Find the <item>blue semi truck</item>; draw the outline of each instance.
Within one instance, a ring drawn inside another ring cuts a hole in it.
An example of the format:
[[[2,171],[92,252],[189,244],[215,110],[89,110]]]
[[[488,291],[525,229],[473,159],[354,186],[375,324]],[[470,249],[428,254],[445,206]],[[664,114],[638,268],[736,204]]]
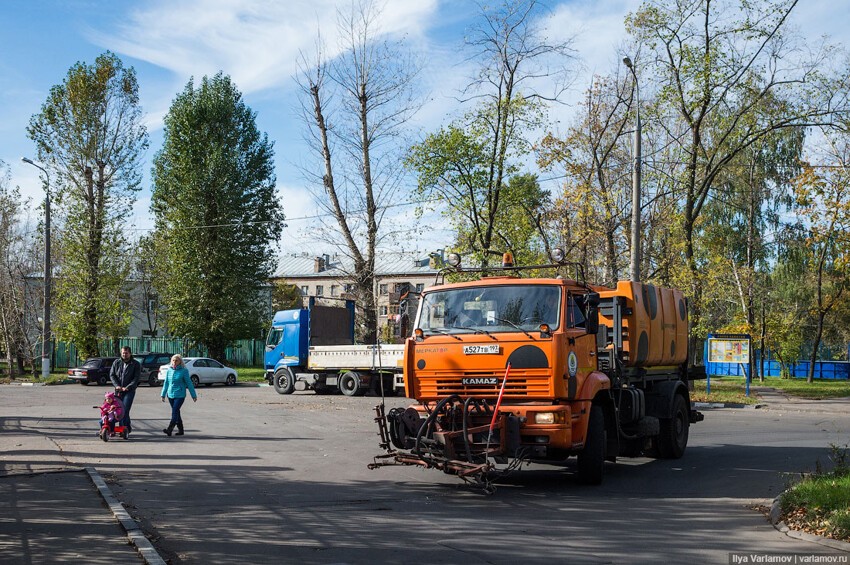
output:
[[[311,296],[306,308],[275,312],[266,344],[265,360],[266,378],[279,394],[289,394],[296,390],[312,390],[319,394],[333,393],[337,390],[348,396],[359,396],[371,391],[377,394],[390,395],[404,390],[402,367],[404,346],[383,344],[369,345],[355,345],[354,304],[351,300],[342,301],[342,306],[321,305]]]

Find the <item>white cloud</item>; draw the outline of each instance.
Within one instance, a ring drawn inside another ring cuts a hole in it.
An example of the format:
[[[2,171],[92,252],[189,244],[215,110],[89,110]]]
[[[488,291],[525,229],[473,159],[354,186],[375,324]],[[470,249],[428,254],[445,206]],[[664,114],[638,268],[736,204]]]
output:
[[[348,2],[329,0],[304,0],[281,2],[270,0],[192,0],[181,2],[159,1],[131,12],[126,23],[114,34],[98,34],[95,41],[118,52],[171,71],[183,80],[191,76],[211,75],[221,70],[231,77],[244,94],[280,86],[288,82],[295,71],[299,51],[311,52],[317,29],[321,29],[331,56],[337,53],[336,28],[337,6],[347,6]],[[388,3],[379,20],[380,29],[391,35],[421,33],[423,24],[436,9],[436,0],[428,0],[414,3],[397,1]]]

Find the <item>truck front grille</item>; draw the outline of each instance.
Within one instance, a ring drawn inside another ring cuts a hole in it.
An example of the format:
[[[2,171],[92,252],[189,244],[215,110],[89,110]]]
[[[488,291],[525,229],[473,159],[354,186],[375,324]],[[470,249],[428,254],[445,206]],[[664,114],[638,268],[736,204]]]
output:
[[[439,371],[417,371],[416,375],[419,383],[419,396],[423,398],[440,398],[453,394],[457,394],[462,397],[494,397],[498,395],[505,374],[504,370],[490,371],[462,371],[443,370]],[[505,397],[551,397],[553,393],[550,378],[550,372],[546,369],[512,369],[508,377],[505,387]],[[497,385],[463,385],[463,379],[482,379],[485,378],[497,378]]]

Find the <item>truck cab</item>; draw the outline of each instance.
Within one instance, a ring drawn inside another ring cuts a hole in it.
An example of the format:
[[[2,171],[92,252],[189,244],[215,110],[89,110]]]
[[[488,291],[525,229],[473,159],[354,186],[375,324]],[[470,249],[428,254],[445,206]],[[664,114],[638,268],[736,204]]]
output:
[[[510,259],[502,271],[482,273],[481,279],[433,286],[423,291],[412,337],[405,343],[404,368],[406,395],[420,403],[405,410],[395,409],[384,415],[381,406],[376,407],[379,430],[387,454],[376,459],[373,468],[389,464],[408,464],[435,468],[471,480],[486,482],[497,473],[497,464],[506,463],[509,470],[529,461],[558,463],[576,455],[579,481],[595,485],[601,482],[605,461],[643,454],[674,458],[684,455],[689,425],[702,417],[691,409],[687,381],[700,375],[687,367],[687,309],[682,292],[624,280],[613,289],[562,276],[524,277]],[[563,270],[563,263],[528,267],[538,273],[544,269]]]
[[[320,395],[338,390],[349,396],[359,396],[371,390],[377,394],[388,395],[403,387],[401,364],[404,346],[383,344],[363,345],[355,344],[354,322],[354,302],[349,300],[333,305],[318,304],[315,298],[310,298],[306,308],[276,312],[266,343],[265,366],[267,379],[279,394],[289,394],[296,390],[311,390]]]

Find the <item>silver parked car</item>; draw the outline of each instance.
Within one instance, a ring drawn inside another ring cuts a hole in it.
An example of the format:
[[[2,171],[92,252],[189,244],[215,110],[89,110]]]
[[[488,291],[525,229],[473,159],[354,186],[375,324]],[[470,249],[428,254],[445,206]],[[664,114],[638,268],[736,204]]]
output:
[[[185,365],[189,372],[193,385],[197,387],[198,385],[203,384],[209,386],[215,383],[221,383],[227,386],[235,385],[237,380],[237,371],[220,363],[214,359],[197,357],[188,357],[183,359]],[[170,364],[160,366],[157,382],[161,384],[164,382]]]

